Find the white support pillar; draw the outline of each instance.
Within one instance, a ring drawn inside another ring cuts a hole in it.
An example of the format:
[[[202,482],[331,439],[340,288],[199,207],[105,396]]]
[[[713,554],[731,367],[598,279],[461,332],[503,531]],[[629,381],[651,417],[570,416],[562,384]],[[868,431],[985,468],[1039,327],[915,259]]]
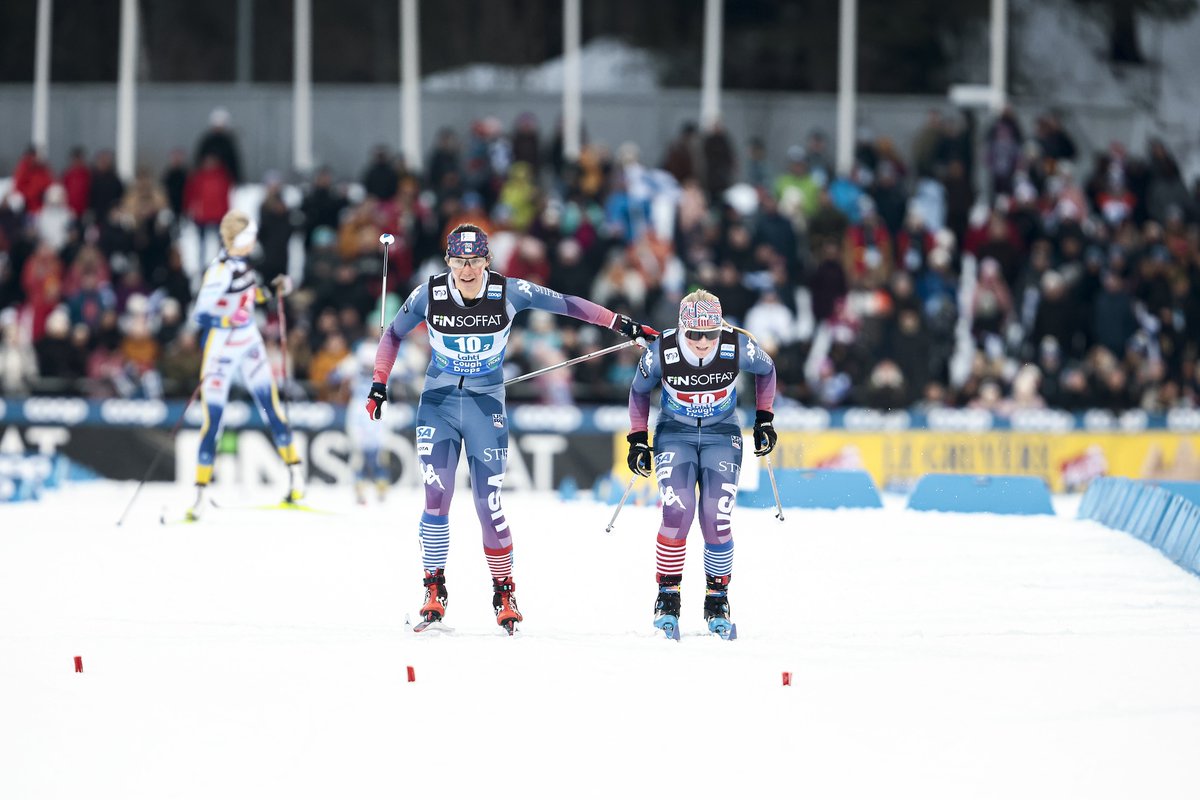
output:
[[[1007,0],[991,0],[990,49],[990,82],[992,93],[991,110],[998,112],[1007,104],[1007,41],[1008,37]]]
[[[52,0],[38,0],[35,39],[35,60],[31,142],[43,155],[47,155],[48,141],[48,114],[50,71],[50,53],[52,14]]]
[[[418,173],[422,168],[422,158],[420,134],[421,113],[420,98],[419,35],[419,13],[417,0],[401,0],[400,9],[401,116],[400,120],[401,148],[407,169]]]
[[[125,182],[133,179],[136,167],[136,73],[139,14],[137,0],[121,0],[121,11],[118,74],[116,144],[115,162],[118,174]]]
[[[309,172],[313,165],[312,140],[312,94],[311,59],[312,46],[311,23],[311,0],[294,0],[294,49],[293,86],[293,169],[299,173]]]
[[[721,74],[723,33],[723,0],[705,0],[701,105],[700,115],[701,127],[706,129],[720,119]]]
[[[839,31],[837,117],[836,146],[836,168],[839,173],[849,172],[854,162],[857,90],[856,83],[857,39],[857,0],[840,0]]]
[[[568,163],[578,161],[582,144],[581,129],[582,125],[581,70],[581,0],[563,0],[564,74],[562,123],[563,127],[563,160]]]

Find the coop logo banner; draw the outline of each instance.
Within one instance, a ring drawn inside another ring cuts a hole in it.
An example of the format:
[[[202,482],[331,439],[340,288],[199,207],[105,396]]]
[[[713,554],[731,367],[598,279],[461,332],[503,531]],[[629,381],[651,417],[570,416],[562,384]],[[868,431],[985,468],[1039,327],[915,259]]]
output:
[[[89,402],[80,398],[64,398],[48,397],[46,398],[32,398],[25,401],[22,408],[25,419],[32,423],[59,423],[69,425],[76,425],[84,421],[89,416]]]

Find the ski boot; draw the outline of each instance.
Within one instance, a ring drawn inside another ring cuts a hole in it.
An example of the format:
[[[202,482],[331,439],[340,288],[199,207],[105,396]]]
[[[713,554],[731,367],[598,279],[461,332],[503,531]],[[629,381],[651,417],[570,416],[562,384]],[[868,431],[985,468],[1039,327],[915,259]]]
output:
[[[428,629],[448,632],[452,630],[441,622],[445,614],[448,595],[445,586],[445,580],[444,569],[439,568],[434,570],[426,570],[423,581],[425,588],[425,602],[420,611],[422,620],[413,627],[414,632],[419,633]]]
[[[426,569],[423,582],[426,589],[425,596],[425,602],[420,611],[424,621],[439,621],[444,617],[447,603],[448,595],[445,585],[444,569],[439,568],[432,571]]]
[[[704,618],[708,625],[709,631],[727,640],[736,638],[736,625],[729,621],[729,604],[727,594],[730,576],[716,576],[706,575],[706,593],[704,605]]]
[[[375,483],[378,501],[380,503],[384,503],[386,500],[387,494],[389,487],[389,482],[384,479],[378,479]]]
[[[185,513],[184,517],[186,521],[191,522],[199,521],[208,503],[206,492],[208,488],[208,484],[196,484],[196,497],[194,503]]]
[[[667,638],[678,641],[679,637],[678,619],[681,606],[680,589],[681,575],[658,575],[659,590],[654,609],[654,626],[663,631]]]
[[[355,500],[358,505],[367,505],[366,490],[367,485],[365,481],[356,481],[354,486]]]
[[[515,589],[515,583],[510,576],[503,580],[493,578],[494,589],[493,606],[498,624],[505,629],[510,636],[515,633],[517,623],[522,621],[523,617],[519,611],[514,595]]]
[[[289,487],[283,503],[294,504],[302,500],[305,494],[305,484],[301,464],[298,460],[288,464]]]

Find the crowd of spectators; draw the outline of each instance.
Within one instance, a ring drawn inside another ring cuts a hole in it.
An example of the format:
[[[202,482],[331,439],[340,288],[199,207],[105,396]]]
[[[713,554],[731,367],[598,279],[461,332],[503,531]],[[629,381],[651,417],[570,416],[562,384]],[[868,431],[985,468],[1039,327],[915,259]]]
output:
[[[717,293],[729,320],[750,329],[777,361],[781,404],[876,408],[978,407],[1003,414],[1021,408],[1164,410],[1200,404],[1200,182],[1189,191],[1172,154],[1157,140],[1140,156],[1115,143],[1103,152],[1085,155],[1053,114],[1042,114],[1029,130],[1008,110],[978,127],[970,115],[933,111],[906,154],[885,136],[860,128],[852,171],[838,173],[825,133],[815,129],[779,155],[755,138],[740,151],[723,127],[686,124],[660,155],[643,153],[636,144],[585,144],[576,164],[563,161],[560,133],[546,131],[526,112],[508,130],[498,118],[477,119],[467,131],[441,130],[422,173],[410,169],[386,147],[378,147],[358,177],[319,168],[292,192],[275,172],[262,180],[258,266],[264,280],[288,270],[300,281],[287,309],[289,385],[293,394],[334,401],[347,399],[344,365],[373,351],[381,299],[380,232],[395,234],[388,274],[388,315],[415,284],[445,267],[440,260],[446,231],[467,221],[491,230],[495,269],[604,304],[662,328],[672,326],[680,297],[698,285]],[[216,254],[215,226],[230,205],[232,190],[245,181],[229,116],[218,109],[192,154],[175,150],[160,174],[143,168],[128,185],[116,174],[111,153],[76,150],[58,174],[31,148],[15,167],[11,189],[0,201],[0,387],[4,395],[79,394],[94,397],[186,397],[196,383],[201,352],[187,311],[200,274],[183,266],[181,234],[195,230],[200,264]],[[514,386],[513,398],[555,403],[623,401],[636,352],[626,352]],[[533,313],[518,319],[506,367],[516,373],[536,368],[612,343],[601,330]],[[401,390],[422,372],[429,356],[423,337],[411,337],[400,360]],[[268,308],[266,339],[274,343],[279,323]]]

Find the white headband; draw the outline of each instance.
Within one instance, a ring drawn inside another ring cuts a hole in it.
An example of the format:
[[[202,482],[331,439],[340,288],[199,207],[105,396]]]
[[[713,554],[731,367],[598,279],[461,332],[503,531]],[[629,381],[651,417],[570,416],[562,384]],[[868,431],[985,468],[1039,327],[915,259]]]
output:
[[[253,245],[256,239],[258,229],[254,222],[250,221],[247,227],[237,234],[234,238],[231,244],[231,248],[239,249]]]

